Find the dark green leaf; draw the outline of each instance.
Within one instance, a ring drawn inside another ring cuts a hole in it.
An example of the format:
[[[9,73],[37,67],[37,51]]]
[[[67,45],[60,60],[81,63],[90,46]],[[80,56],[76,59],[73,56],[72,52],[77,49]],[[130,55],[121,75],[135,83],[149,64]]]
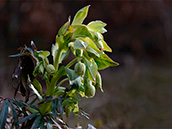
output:
[[[81,84],[81,77],[79,75],[75,74],[75,71],[71,69],[67,68],[65,68],[66,73],[69,79],[69,83],[71,87],[72,85],[72,89],[78,89]]]
[[[22,123],[29,120],[33,118],[37,115],[38,115],[38,112],[36,112],[34,113],[29,115],[23,118],[19,123],[19,124],[23,124]]]
[[[111,66],[115,66],[119,65],[119,64],[115,62],[111,59],[105,54],[103,54],[99,57],[101,58],[95,57],[94,59],[98,67],[98,70],[101,70]]]
[[[52,123],[50,119],[47,119],[47,129],[53,129]]]
[[[82,24],[82,23],[86,17],[87,16],[88,10],[90,6],[90,5],[87,6],[79,10],[74,17],[72,24],[73,25]]]
[[[44,123],[44,119],[42,117],[40,124],[40,129],[45,129]],[[48,127],[47,129],[49,129]]]
[[[9,99],[12,100],[16,106],[20,109],[25,116],[27,115],[26,111],[25,110],[22,102],[20,100],[20,102],[12,98]]]
[[[36,129],[39,125],[40,121],[42,117],[42,115],[39,115],[35,120],[33,124],[32,125],[31,129]]]
[[[16,111],[16,110],[12,102],[10,101],[11,106],[13,114],[13,116],[15,127],[17,129],[19,129],[18,121],[18,117]]]
[[[57,109],[58,107],[58,99],[54,99],[52,102],[52,112],[55,117],[57,117],[58,113]]]
[[[37,107],[27,103],[23,102],[22,101],[23,104],[36,110],[39,112],[41,111],[37,108]]]
[[[4,129],[5,127],[4,128],[5,125],[8,113],[8,106],[9,104],[8,99],[6,99],[2,108],[0,115],[0,129]]]
[[[62,102],[61,98],[58,102],[59,112],[60,110],[60,114],[62,117],[63,111],[64,113]]]
[[[98,32],[103,29],[103,27],[107,26],[105,25],[107,24],[101,21],[97,20],[98,21],[93,21],[88,24],[87,26],[90,31],[94,32]]]

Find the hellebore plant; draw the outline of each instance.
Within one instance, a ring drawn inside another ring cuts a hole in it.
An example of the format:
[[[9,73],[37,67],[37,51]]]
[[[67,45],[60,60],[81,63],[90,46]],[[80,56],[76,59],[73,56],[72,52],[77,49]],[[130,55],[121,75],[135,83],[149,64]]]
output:
[[[67,123],[63,120],[64,114],[68,120],[69,113],[73,112],[76,116],[83,115],[88,115],[78,106],[78,102],[80,99],[80,97],[92,98],[95,94],[97,89],[100,88],[103,93],[102,85],[102,81],[101,76],[98,70],[104,69],[110,66],[115,66],[119,64],[112,60],[106,55],[104,51],[111,52],[113,51],[111,49],[104,40],[102,33],[108,32],[105,28],[106,24],[100,20],[92,21],[86,25],[82,23],[86,17],[88,12],[89,6],[86,6],[78,11],[75,16],[72,22],[69,19],[60,29],[57,34],[55,44],[52,44],[51,54],[49,51],[38,51],[32,40],[31,43],[31,48],[27,47],[26,45],[20,49],[20,53],[15,55],[11,55],[10,57],[18,57],[18,60],[14,72],[12,76],[13,82],[13,86],[16,90],[15,91],[14,98],[5,98],[1,96],[1,102],[3,102],[3,106],[0,113],[0,129],[8,128],[7,120],[9,112],[7,108],[10,108],[12,113],[12,124],[10,128],[16,128],[14,129],[25,128],[37,129],[35,128],[45,129],[43,128],[51,129],[55,128],[60,129],[68,129]],[[70,61],[67,65],[63,65],[63,61],[72,54],[75,58]],[[25,101],[15,99],[16,93],[21,93],[21,95],[25,97]],[[50,53],[52,57],[52,63],[50,63],[49,59]],[[43,86],[44,84],[47,90],[43,90]]]

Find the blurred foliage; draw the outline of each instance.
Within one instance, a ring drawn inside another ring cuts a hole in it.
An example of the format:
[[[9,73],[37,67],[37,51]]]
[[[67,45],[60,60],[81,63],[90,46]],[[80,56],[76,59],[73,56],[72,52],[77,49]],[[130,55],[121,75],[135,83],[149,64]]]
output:
[[[6,61],[5,58],[16,50],[20,46],[23,44],[28,44],[31,40],[35,41],[40,49],[49,48],[51,46],[50,42],[54,43],[56,32],[67,18],[71,14],[75,14],[75,11],[80,7],[90,4],[92,7],[89,16],[86,21],[87,24],[90,20],[99,18],[107,23],[108,36],[105,33],[105,38],[109,45],[113,49],[113,54],[107,54],[121,64],[120,67],[110,69],[109,72],[102,72],[105,84],[105,93],[101,100],[97,94],[97,99],[89,101],[100,106],[97,108],[90,108],[90,112],[94,112],[92,116],[96,116],[95,121],[101,128],[106,129],[117,127],[126,128],[137,128],[141,127],[168,128],[172,127],[170,120],[172,119],[171,108],[172,105],[170,101],[172,97],[169,92],[171,91],[171,74],[172,36],[172,1],[162,1],[164,0],[155,1],[151,0],[145,1],[110,1],[106,0],[92,1],[82,0],[82,2],[78,1],[73,1],[67,0],[63,2],[51,1],[46,0],[37,2],[35,0],[31,1],[17,1],[13,2],[5,1],[0,1],[0,60],[0,65]],[[10,80],[4,81],[12,70],[3,66],[1,69],[1,76],[0,85],[3,86],[9,85],[9,89],[13,91],[9,84]],[[8,93],[5,88],[1,88],[4,94]],[[87,100],[85,106],[88,107]],[[94,115],[99,112],[98,116]]]

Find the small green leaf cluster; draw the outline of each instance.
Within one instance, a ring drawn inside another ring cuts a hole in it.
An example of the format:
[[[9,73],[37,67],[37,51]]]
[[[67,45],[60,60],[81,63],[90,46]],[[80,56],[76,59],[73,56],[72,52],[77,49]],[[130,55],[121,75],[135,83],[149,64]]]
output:
[[[21,49],[20,53],[16,55],[12,55],[11,57],[18,57],[18,61],[15,68],[13,75],[13,80],[17,82],[16,90],[15,95],[19,91],[26,97],[25,102],[12,99],[10,101],[13,111],[15,127],[18,128],[21,123],[23,127],[27,125],[31,120],[31,128],[46,128],[50,129],[54,127],[60,128],[68,128],[66,123],[63,120],[63,116],[64,114],[68,120],[68,115],[72,112],[76,115],[87,115],[79,108],[78,101],[80,100],[80,96],[83,97],[90,98],[94,97],[96,93],[96,89],[100,88],[103,93],[102,83],[102,79],[100,74],[98,70],[101,70],[111,66],[115,66],[119,64],[108,57],[105,53],[105,51],[112,52],[111,48],[107,44],[104,40],[103,34],[108,31],[105,29],[106,23],[99,20],[92,21],[86,25],[82,23],[87,16],[88,12],[90,6],[86,6],[78,11],[74,17],[72,23],[70,19],[60,28],[56,37],[55,44],[52,44],[51,53],[48,51],[37,51],[35,44],[31,41],[31,49],[25,46]],[[24,114],[24,118],[18,122],[18,117],[16,116],[15,107],[21,110],[19,111]],[[68,65],[63,65],[63,61],[71,54],[72,54],[76,57],[67,64]],[[9,104],[6,98],[2,111],[0,115],[3,116],[8,113],[5,108]],[[43,91],[42,85],[38,78],[36,77],[40,76],[46,83],[46,91]],[[26,66],[28,59],[31,61],[32,67],[35,68],[28,71]],[[35,98],[29,103],[28,103],[30,91],[34,92]],[[5,126],[4,121],[5,123],[6,118],[0,119],[0,123],[1,121],[3,127]],[[53,62],[51,63],[49,59],[50,54],[52,56]],[[70,68],[74,65],[74,69]],[[68,82],[67,84],[63,82]]]

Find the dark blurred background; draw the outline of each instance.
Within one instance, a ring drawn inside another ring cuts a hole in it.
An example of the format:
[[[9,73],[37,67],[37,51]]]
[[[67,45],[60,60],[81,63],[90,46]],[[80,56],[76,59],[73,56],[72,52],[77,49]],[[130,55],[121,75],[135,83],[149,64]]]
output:
[[[43,49],[50,50],[51,48],[51,44],[55,42],[55,37],[59,29],[67,20],[69,16],[73,17],[78,10],[87,5],[91,5],[87,19],[83,22],[86,24],[93,20],[101,20],[107,23],[107,28],[108,32],[104,35],[107,42],[112,49],[114,53],[106,53],[113,59],[121,64],[117,67],[112,67],[102,71],[104,94],[99,91],[93,99],[82,99],[83,101],[79,103],[81,107],[90,114],[90,120],[86,120],[84,117],[78,118],[74,118],[72,114],[69,123],[70,127],[74,127],[77,122],[84,126],[88,123],[90,123],[101,129],[172,129],[172,69],[172,17],[172,2],[160,0],[133,1],[107,0],[97,0],[93,1],[79,0],[75,1],[69,0],[60,1],[48,0],[33,0],[29,1],[11,0],[0,0],[0,95],[7,97],[13,97],[14,90],[11,86],[11,77],[16,60],[7,57],[11,54],[16,54],[18,48],[24,44],[30,45],[30,41],[33,40],[36,44],[39,50]]]

